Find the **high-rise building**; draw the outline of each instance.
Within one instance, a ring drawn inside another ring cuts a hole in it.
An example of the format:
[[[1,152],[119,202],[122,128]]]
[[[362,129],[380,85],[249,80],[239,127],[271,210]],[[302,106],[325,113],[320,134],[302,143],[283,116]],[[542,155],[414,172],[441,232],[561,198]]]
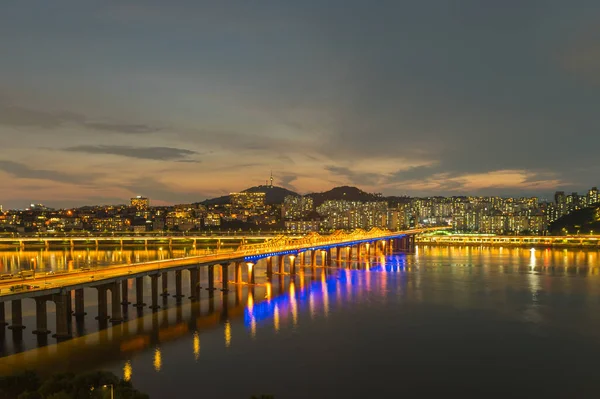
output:
[[[596,187],[592,187],[588,192],[587,197],[587,205],[590,206],[600,202],[600,197],[598,189]],[[1,212],[1,208],[0,206],[0,210]]]
[[[130,199],[130,206],[135,208],[138,210],[146,210],[150,207],[150,202],[149,198],[144,197],[140,196],[136,196],[136,197]]]
[[[290,220],[298,220],[306,216],[312,212],[314,208],[313,198],[306,196],[294,196],[290,195],[285,197],[283,207],[283,218]]]
[[[243,209],[252,209],[265,207],[266,193],[262,192],[241,192],[239,193],[230,193],[230,197],[231,205],[236,208]]]

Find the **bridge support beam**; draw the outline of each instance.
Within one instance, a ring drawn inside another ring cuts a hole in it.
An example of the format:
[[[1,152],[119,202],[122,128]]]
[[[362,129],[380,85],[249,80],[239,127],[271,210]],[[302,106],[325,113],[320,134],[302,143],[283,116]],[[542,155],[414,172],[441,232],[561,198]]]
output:
[[[136,303],[132,306],[134,306],[138,308],[142,308],[146,306],[146,303],[143,302],[143,277],[138,277],[135,279],[136,297]]]
[[[266,259],[267,267],[267,277],[270,279],[273,273],[273,258],[274,257],[270,256]]]
[[[304,267],[305,263],[305,252],[300,252],[298,255],[298,264],[300,267]]]
[[[68,299],[66,293],[52,295],[52,299],[55,303],[56,309],[56,333],[52,336],[58,339],[65,339],[71,337],[68,326],[69,315],[67,313],[67,301]]]
[[[213,297],[215,288],[214,287],[215,280],[214,277],[214,265],[209,265],[208,268],[208,286],[205,290],[209,291],[209,297]]]
[[[235,265],[235,282],[239,284],[240,283],[242,283],[242,269],[241,262],[236,262]]]
[[[84,290],[85,289],[81,288],[75,290],[75,313],[72,315],[78,318],[82,318],[87,314],[84,310]]]
[[[159,309],[160,307],[158,304],[158,281],[159,275],[155,274],[150,276],[151,280],[151,304],[150,309],[155,310]]]
[[[278,258],[278,270],[279,274],[283,275],[285,273],[284,266],[284,255],[279,255]]]
[[[5,304],[4,302],[0,302],[0,327],[4,327],[8,325],[7,321],[6,323],[5,308]]]
[[[128,300],[128,279],[125,279],[121,281],[121,296],[122,302],[121,300],[121,305],[126,306],[130,304]]]
[[[119,282],[112,282],[109,287],[111,291],[111,305],[112,309],[110,322],[115,323],[119,323],[123,321],[122,312],[122,306],[121,302],[120,293]]]
[[[198,267],[196,267],[188,269],[190,276],[190,294],[189,299],[194,300],[199,299],[199,272]]]
[[[316,261],[317,250],[312,250],[311,253],[311,267],[315,267],[317,262]]]
[[[177,302],[180,302],[182,297],[184,296],[182,293],[182,270],[176,270],[175,273],[175,288],[176,292],[174,296],[176,298]]]
[[[248,284],[255,284],[255,264],[251,262],[249,262],[247,263],[248,269]]]
[[[22,322],[22,304],[21,300],[11,300],[11,308],[12,316],[11,314],[12,321],[11,325],[7,328],[11,329],[16,330],[26,329]]]
[[[229,290],[228,288],[229,278],[229,273],[228,269],[229,265],[225,263],[221,265],[222,271],[222,287],[221,291],[225,294],[227,294]]]
[[[36,305],[36,330],[32,331],[33,334],[46,335],[50,333],[47,327],[47,307],[46,305],[47,297],[37,297],[34,298]]]
[[[295,275],[296,273],[295,262],[296,256],[294,255],[290,255],[289,258],[289,271],[290,275]]]
[[[339,247],[337,247],[335,248],[336,252],[336,258],[337,266],[340,267],[341,267],[341,261],[342,249]]]
[[[109,319],[108,313],[107,294],[107,287],[108,286],[105,285],[96,287],[98,296],[98,315],[95,319],[101,321]]]
[[[167,273],[166,271],[161,274],[161,278],[162,290],[161,296],[166,297],[170,296],[169,295],[168,290],[168,271]]]

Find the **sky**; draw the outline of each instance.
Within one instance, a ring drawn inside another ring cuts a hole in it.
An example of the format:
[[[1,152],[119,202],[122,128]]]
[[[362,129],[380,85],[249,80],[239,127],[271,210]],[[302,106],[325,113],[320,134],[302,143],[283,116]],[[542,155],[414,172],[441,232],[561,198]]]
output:
[[[54,207],[124,203],[134,195],[148,196],[154,205],[197,201],[265,183],[272,169],[275,184],[302,193],[324,191],[339,185],[354,185],[366,191],[395,195],[550,195],[557,189],[582,192],[600,184],[600,4],[597,0],[408,1],[306,0],[249,1],[153,0],[86,1],[76,0],[3,0],[0,8],[0,203],[6,210],[40,202]]]

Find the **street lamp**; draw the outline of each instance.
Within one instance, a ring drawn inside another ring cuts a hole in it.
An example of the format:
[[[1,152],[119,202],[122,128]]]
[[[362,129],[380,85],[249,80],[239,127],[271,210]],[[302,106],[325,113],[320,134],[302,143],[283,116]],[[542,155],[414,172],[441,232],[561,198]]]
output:
[[[111,399],[114,399],[114,388],[113,384],[109,384],[111,385],[103,385],[103,389],[104,388],[110,387],[111,397]]]
[[[114,399],[114,386],[115,385],[111,384],[106,385],[106,384],[102,386],[103,389],[106,388],[110,387],[111,397],[111,399]],[[95,388],[92,386],[90,389],[90,391],[94,391]]]

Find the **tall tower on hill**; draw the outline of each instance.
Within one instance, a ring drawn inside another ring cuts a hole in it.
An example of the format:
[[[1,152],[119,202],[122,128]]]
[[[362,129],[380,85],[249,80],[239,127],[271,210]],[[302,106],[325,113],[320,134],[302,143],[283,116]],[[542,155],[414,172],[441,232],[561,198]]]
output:
[[[272,189],[273,185],[273,176],[272,171],[271,169],[270,180],[270,186]]]

